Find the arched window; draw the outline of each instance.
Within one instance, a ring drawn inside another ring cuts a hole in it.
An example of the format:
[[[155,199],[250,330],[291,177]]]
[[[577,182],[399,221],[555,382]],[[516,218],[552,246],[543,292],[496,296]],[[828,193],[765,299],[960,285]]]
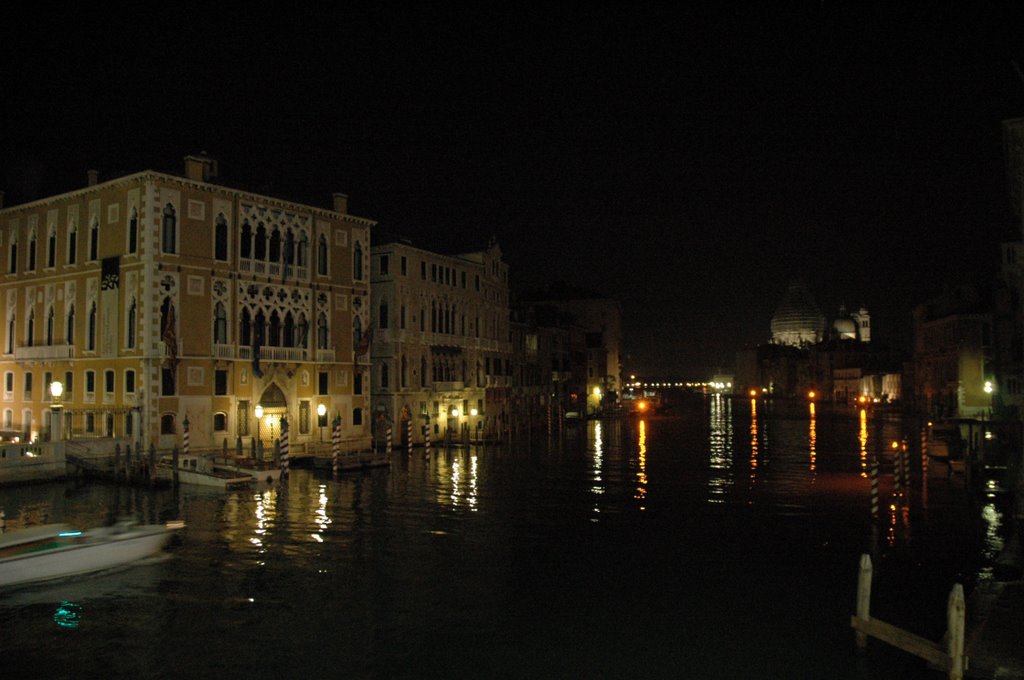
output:
[[[68,237],[67,260],[68,264],[72,265],[76,264],[77,258],[77,226],[72,225],[69,230]]]
[[[353,251],[353,278],[356,280],[363,280],[363,250],[360,242],[356,241]]]
[[[90,306],[88,321],[87,338],[87,345],[86,349],[90,351],[95,351],[96,347],[97,314],[95,301]]]
[[[248,308],[244,308],[242,311],[239,324],[239,344],[243,346],[249,346],[252,344],[251,329],[251,316]]]
[[[327,349],[329,345],[328,341],[329,337],[327,318],[325,314],[321,312],[318,317],[317,322],[317,349]],[[358,316],[354,321],[358,324]]]
[[[27,271],[35,271],[36,265],[36,250],[37,240],[35,232],[32,232],[29,237],[28,264]]]
[[[318,240],[317,269],[318,274],[325,276],[328,274],[328,249],[326,235],[321,234]]]
[[[75,339],[75,308],[73,304],[68,307],[66,319],[66,343],[69,345],[74,345]]]
[[[358,316],[353,318],[352,329],[353,327],[353,349],[359,346],[362,340],[362,324],[360,319]]]
[[[295,326],[293,317],[290,311],[285,316],[283,330],[283,346],[288,347],[295,347],[296,343],[295,332]]]
[[[90,231],[89,256],[90,261],[98,260],[99,228],[98,220],[94,218],[91,224]]]
[[[284,242],[284,262],[286,266],[291,266],[295,264],[295,245],[294,234],[290,228],[286,232]]]
[[[263,346],[266,342],[266,320],[264,312],[261,308],[255,315],[253,330],[254,338],[253,346]]]
[[[6,348],[5,350],[7,354],[12,354],[14,350],[15,317],[12,315],[8,321],[8,325],[6,343]]]
[[[425,357],[421,357],[420,366],[420,387],[427,387],[427,365]]]
[[[244,220],[241,228],[240,243],[240,257],[245,258],[251,258],[252,242],[252,229],[248,221],[249,220]]]
[[[9,249],[9,273],[17,273],[17,262],[18,258],[16,232],[12,237]]]
[[[269,244],[269,261],[275,263],[281,262],[281,234],[279,229],[276,226],[271,233]]]
[[[269,337],[268,344],[271,346],[277,347],[281,346],[281,321],[278,313],[276,310],[271,313],[269,325]]]
[[[353,411],[352,423],[355,427],[355,425],[362,425],[362,408],[354,408]]]
[[[27,329],[26,342],[27,346],[33,346],[34,342],[34,310],[29,312]]]
[[[163,253],[176,253],[177,232],[176,215],[176,211],[170,203],[167,203],[163,210],[162,228],[161,237],[161,248]]]
[[[301,234],[298,244],[297,257],[297,265],[300,267],[308,267],[309,243],[308,235],[303,231]]]
[[[56,227],[52,224],[49,229],[47,248],[47,268],[55,268],[56,248]]]
[[[161,416],[161,434],[175,434],[175,415],[172,413],[168,413]]]
[[[296,345],[297,347],[306,348],[308,347],[308,322],[304,314],[300,314],[296,332],[297,332]]]
[[[129,220],[128,227],[128,253],[136,253],[138,248],[138,216],[137,209],[133,207]]]
[[[54,330],[54,311],[52,307],[48,311],[47,317],[46,334],[46,346],[53,346]]]
[[[225,308],[222,302],[218,302],[215,307],[214,316],[214,344],[227,344],[227,317]]]
[[[130,349],[135,348],[136,344],[137,305],[136,301],[133,297],[129,307],[128,313],[126,335],[126,347]]]
[[[254,257],[258,260],[266,260],[267,240],[267,236],[266,229],[262,222],[258,224],[255,234],[255,252]]]
[[[386,361],[380,363],[380,384],[382,388],[389,388],[389,369],[388,365]]]
[[[228,227],[226,219],[222,212],[216,218],[214,238],[215,236],[215,259],[221,261],[226,261],[228,258]]]

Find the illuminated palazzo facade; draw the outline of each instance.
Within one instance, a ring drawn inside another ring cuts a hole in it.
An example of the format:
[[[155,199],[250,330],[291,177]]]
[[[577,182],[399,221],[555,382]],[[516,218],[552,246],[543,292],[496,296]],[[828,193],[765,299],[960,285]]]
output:
[[[302,205],[216,185],[216,162],[204,157],[187,157],[183,177],[147,171],[99,183],[94,172],[83,189],[0,210],[0,250],[3,254],[0,299],[4,323],[0,369],[4,382],[0,416],[5,437],[47,438],[51,430],[51,381],[64,384],[62,434],[66,439],[115,438],[165,451],[182,443],[183,423],[187,419],[193,449],[220,448],[258,436],[267,444],[280,436],[281,418],[287,416],[293,445],[318,437],[317,407],[323,402],[331,418],[341,415],[346,449],[368,446],[369,356],[358,356],[363,330],[369,326],[369,243],[372,221],[347,214],[347,197],[335,193],[332,209]],[[262,406],[263,418],[256,421],[257,405]]]
[[[497,436],[507,420],[508,393],[512,375],[508,273],[499,245],[492,242],[485,250],[459,255],[443,255],[423,250],[399,241],[372,247],[373,322],[372,349],[373,412],[379,427],[393,426],[395,443],[405,443],[410,421],[415,444],[424,442],[423,426],[429,426],[432,441],[447,437],[457,440]]]

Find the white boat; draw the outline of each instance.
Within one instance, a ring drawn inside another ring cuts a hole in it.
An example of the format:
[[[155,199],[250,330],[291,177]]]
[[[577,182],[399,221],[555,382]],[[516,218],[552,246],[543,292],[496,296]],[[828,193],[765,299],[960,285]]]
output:
[[[160,552],[167,543],[175,530],[185,527],[182,522],[153,525],[138,525],[133,522],[122,521],[112,526],[80,531],[64,524],[49,524],[0,534],[0,587],[43,581],[104,570],[129,564]]]
[[[177,475],[179,483],[217,487],[223,489],[242,488],[255,483],[255,478],[250,474],[218,468],[208,459],[202,456],[190,455],[181,455],[178,461]],[[171,456],[166,456],[157,463],[157,477],[164,480],[172,480],[175,472]]]
[[[259,482],[273,483],[280,479],[282,471],[279,465],[275,465],[272,461],[259,461],[244,457],[230,457],[216,456],[213,460],[213,468],[227,471],[241,475],[249,475]]]

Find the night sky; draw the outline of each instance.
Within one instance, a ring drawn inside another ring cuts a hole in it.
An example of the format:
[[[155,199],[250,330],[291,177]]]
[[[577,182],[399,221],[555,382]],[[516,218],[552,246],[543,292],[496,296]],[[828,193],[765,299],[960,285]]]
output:
[[[803,276],[825,314],[831,317],[842,303],[869,307],[876,339],[901,347],[908,343],[911,307],[951,283],[992,278],[1000,242],[1020,237],[1009,212],[999,122],[1024,115],[1024,79],[1013,66],[1024,63],[1023,18],[981,3],[909,3],[909,8],[866,9],[828,2],[798,2],[781,9],[717,3],[702,9],[643,10],[562,5],[512,9],[375,6],[297,15],[256,10],[214,16],[169,5],[84,19],[54,15],[22,18],[0,41],[0,183],[6,206],[83,186],[90,167],[104,179],[149,168],[181,174],[183,155],[205,151],[219,160],[224,182],[275,196],[328,207],[332,191],[348,193],[351,213],[379,221],[377,233],[406,236],[422,248],[452,253],[479,249],[494,234],[506,253],[516,289],[534,289],[560,280],[622,300],[628,372],[703,378],[732,364],[736,350],[768,339],[770,318],[793,276]]]

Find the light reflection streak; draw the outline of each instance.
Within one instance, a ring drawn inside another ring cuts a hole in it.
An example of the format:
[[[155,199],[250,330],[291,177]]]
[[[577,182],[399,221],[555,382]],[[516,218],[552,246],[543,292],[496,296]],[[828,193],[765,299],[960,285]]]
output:
[[[602,423],[596,420],[594,434],[593,483],[591,491],[595,496],[600,497],[604,492],[604,488],[602,478],[603,456],[603,445],[602,438],[603,434]],[[600,513],[600,508],[596,498],[595,500],[593,509],[594,513]],[[597,522],[596,517],[591,520]]]
[[[758,464],[758,430],[757,407],[756,399],[751,399],[751,424],[750,428],[751,438],[751,457],[750,461],[751,465],[751,480],[754,480]]]
[[[314,522],[318,527],[318,532],[311,534],[312,538],[317,541],[322,543],[323,541],[321,534],[325,532],[331,521],[327,514],[327,508],[328,498],[326,492],[326,484],[321,484],[319,487],[318,507],[314,514]]]
[[[478,495],[478,456],[474,453],[470,459],[469,495],[467,500],[471,511],[477,511]]]
[[[640,510],[645,510],[644,501],[646,497],[646,487],[648,482],[646,472],[646,455],[647,451],[646,442],[646,422],[643,420],[639,420],[639,430],[638,455],[639,469],[637,473],[637,485],[636,494],[634,498],[641,501]]]
[[[861,478],[868,478],[868,473],[867,469],[868,463],[868,454],[867,450],[868,438],[867,415],[866,409],[862,408],[859,413],[860,425],[858,438],[860,446]]]
[[[461,463],[459,458],[457,455],[452,463],[451,484],[452,487],[451,498],[453,508],[457,508],[460,503],[460,492],[459,488],[461,477]]]
[[[810,471],[815,473],[816,469],[816,418],[816,413],[815,404],[812,402],[809,406],[809,432],[808,436],[809,446],[809,451]]]
[[[720,394],[715,394],[710,400],[709,427],[709,477],[708,481],[709,503],[724,503],[725,495],[733,483],[730,472],[733,462],[733,453],[731,407],[733,401],[722,398]]]
[[[256,525],[254,531],[255,536],[250,539],[251,543],[260,549],[259,553],[265,552],[264,543],[264,539],[270,526],[272,526],[276,517],[276,491],[273,489],[266,489],[261,493],[257,493],[254,498],[256,505],[255,511]]]
[[[999,555],[1003,551],[1004,545],[1004,540],[1000,535],[1000,531],[1003,525],[1003,515],[992,502],[984,506],[981,511],[981,516],[984,522],[984,550],[986,558],[993,559]]]

